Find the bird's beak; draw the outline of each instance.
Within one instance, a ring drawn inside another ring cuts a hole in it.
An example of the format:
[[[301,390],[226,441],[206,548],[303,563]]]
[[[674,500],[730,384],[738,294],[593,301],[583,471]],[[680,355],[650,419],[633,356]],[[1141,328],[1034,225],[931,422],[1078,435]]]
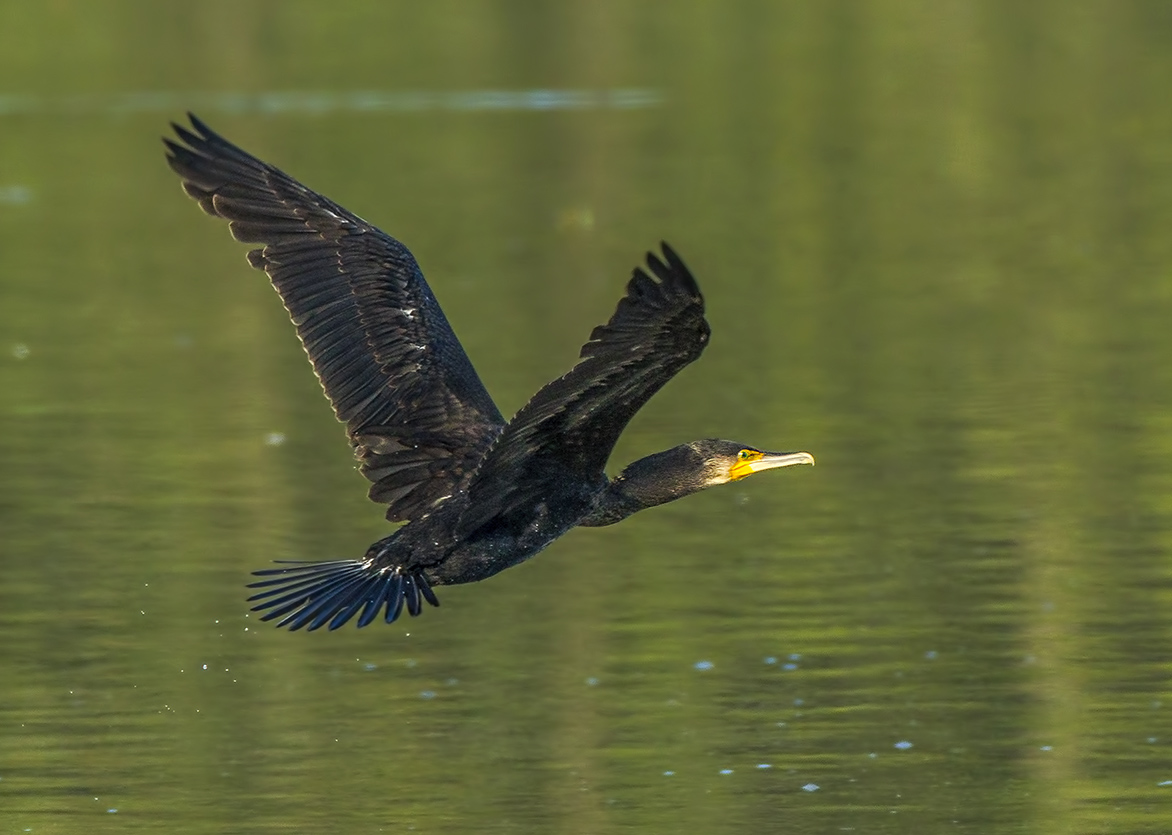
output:
[[[815,465],[815,459],[809,452],[778,453],[762,453],[759,457],[746,461],[738,460],[729,471],[730,480],[738,480],[757,472],[777,468],[808,464]]]

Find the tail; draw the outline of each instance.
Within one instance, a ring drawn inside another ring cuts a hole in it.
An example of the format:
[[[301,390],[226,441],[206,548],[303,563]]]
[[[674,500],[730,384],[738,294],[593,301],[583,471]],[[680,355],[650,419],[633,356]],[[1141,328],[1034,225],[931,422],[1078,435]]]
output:
[[[357,624],[361,628],[371,623],[385,606],[385,623],[397,620],[405,604],[410,615],[417,616],[421,613],[423,600],[438,608],[439,602],[422,572],[405,573],[401,568],[373,568],[367,560],[339,560],[323,562],[277,561],[290,566],[256,571],[253,575],[272,578],[251,583],[247,587],[267,589],[248,598],[249,603],[259,601],[251,611],[269,610],[260,619],[264,621],[282,618],[276,625],[295,631],[304,627],[313,632],[326,624],[331,631],[339,628],[361,611]]]

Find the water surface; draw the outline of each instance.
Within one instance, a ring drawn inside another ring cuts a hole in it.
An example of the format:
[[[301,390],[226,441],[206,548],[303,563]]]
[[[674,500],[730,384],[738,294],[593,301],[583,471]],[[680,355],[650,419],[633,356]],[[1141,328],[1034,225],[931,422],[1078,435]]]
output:
[[[1172,19],[1158,3],[1076,7],[1047,1],[1023,5],[751,3],[674,10],[579,2],[554,6],[370,4],[193,5],[176,18],[146,3],[32,6],[0,25],[1,101],[26,105],[0,108],[0,718],[0,829],[16,832],[756,832],[1167,833],[1172,827],[1172,372]],[[442,608],[394,625],[292,636],[249,617],[242,584],[269,560],[353,557],[386,531],[274,294],[223,228],[182,196],[156,138],[189,107],[227,135],[404,240],[416,254],[469,354],[505,414],[570,365],[592,327],[608,318],[640,253],[666,238],[686,257],[706,293],[714,337],[706,354],[654,399],[620,442],[611,467],[697,436],[815,452],[819,466],[765,475],[639,515],[614,528],[574,532],[535,560],[481,584],[444,590]],[[445,107],[470,91],[495,91],[516,105],[545,90],[589,106]],[[422,94],[434,107],[350,107],[375,90],[387,103]],[[611,106],[624,91],[643,91],[637,106]]]

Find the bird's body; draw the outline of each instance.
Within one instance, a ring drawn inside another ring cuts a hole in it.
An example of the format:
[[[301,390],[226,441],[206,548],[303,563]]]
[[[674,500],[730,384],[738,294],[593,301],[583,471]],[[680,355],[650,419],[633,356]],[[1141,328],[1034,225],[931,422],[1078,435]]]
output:
[[[697,440],[636,461],[613,480],[605,476],[607,457],[631,417],[677,372],[700,355],[710,336],[701,294],[690,272],[670,247],[662,245],[663,257],[648,253],[647,270],[637,268],[610,322],[595,329],[569,373],[543,387],[509,422],[502,418],[452,331],[412,255],[401,243],[324,197],[224,140],[192,115],[193,132],[174,125],[179,141],[165,140],[170,166],[183,178],[185,191],[209,213],[227,219],[236,239],[263,245],[249,253],[249,263],[265,271],[283,300],[336,416],[344,422],[362,472],[371,482],[370,499],[387,505],[388,520],[409,522],[370,547],[363,559],[291,564],[258,572],[256,608],[293,629],[337,628],[356,615],[362,627],[381,613],[391,623],[404,608],[418,615],[424,600],[439,605],[430,587],[480,581],[531,557],[573,527],[609,525],[643,509],[765,469],[814,462],[808,453],[767,453],[732,441]]]

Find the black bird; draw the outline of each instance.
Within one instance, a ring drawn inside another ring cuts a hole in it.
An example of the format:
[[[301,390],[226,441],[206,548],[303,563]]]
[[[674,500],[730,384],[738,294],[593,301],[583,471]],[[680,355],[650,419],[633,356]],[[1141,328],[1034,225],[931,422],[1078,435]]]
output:
[[[389,624],[406,609],[418,616],[424,600],[439,606],[431,587],[479,581],[533,556],[573,527],[611,525],[638,511],[768,469],[815,462],[807,452],[771,453],[731,441],[711,439],[684,444],[639,460],[609,481],[603,468],[623,428],[648,399],[705,348],[710,334],[698,285],[678,255],[664,242],[661,255],[647,253],[647,269],[636,268],[610,322],[594,329],[573,369],[544,387],[506,423],[475,372],[410,252],[399,241],[219,136],[190,113],[191,130],[172,123],[178,141],[164,139],[169,164],[204,211],[227,220],[236,240],[262,245],[248,253],[249,264],[266,272],[285,305],[327,397],[347,432],[373,501],[387,505],[387,520],[409,522],[369,547],[363,559],[295,563],[253,573],[268,578],[252,584],[254,609],[292,629],[338,628],[357,614],[360,628],[382,613]]]

